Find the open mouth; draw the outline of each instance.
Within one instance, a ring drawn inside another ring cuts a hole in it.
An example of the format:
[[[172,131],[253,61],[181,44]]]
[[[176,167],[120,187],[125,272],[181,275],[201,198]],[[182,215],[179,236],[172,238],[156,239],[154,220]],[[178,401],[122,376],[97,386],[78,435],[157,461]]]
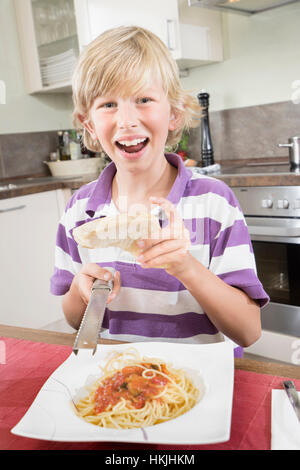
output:
[[[123,141],[116,141],[116,144],[119,149],[128,153],[136,153],[140,151],[148,144],[149,140],[149,138],[145,138],[143,139],[138,139],[130,141],[126,141],[126,143]]]

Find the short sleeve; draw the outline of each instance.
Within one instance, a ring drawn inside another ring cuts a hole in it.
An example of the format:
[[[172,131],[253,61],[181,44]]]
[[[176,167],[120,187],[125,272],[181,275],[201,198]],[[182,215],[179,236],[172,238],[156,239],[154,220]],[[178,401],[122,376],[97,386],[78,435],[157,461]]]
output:
[[[221,189],[218,196],[218,219],[220,223],[214,225],[215,229],[211,234],[210,249],[210,262],[209,269],[229,285],[236,287],[244,291],[249,297],[258,301],[261,307],[268,303],[269,298],[257,276],[256,264],[252,245],[247,225],[243,214],[237,199],[231,189],[222,183]]]
[[[50,292],[55,295],[64,295],[69,289],[74,276],[81,268],[81,259],[78,251],[78,247],[71,234],[70,219],[67,208],[59,223],[56,238],[55,257],[54,270],[50,280]]]

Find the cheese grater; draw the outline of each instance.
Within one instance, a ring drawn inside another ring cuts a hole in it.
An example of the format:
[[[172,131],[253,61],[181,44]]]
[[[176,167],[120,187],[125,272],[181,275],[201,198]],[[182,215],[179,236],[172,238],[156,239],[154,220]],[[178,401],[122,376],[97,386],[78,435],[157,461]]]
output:
[[[113,277],[108,281],[97,279],[93,283],[91,296],[83,317],[73,345],[73,352],[77,355],[79,349],[93,349],[93,356],[96,351],[100,331],[102,324],[108,297],[113,287]],[[110,268],[110,270],[114,276],[114,270]]]

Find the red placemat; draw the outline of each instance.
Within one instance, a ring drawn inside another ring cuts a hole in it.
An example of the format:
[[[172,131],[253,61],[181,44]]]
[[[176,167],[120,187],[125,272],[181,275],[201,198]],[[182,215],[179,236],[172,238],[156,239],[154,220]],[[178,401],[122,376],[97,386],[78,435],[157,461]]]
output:
[[[55,369],[65,361],[72,351],[71,347],[19,340],[11,338],[2,338],[0,352],[0,450],[7,450],[140,450],[234,450],[270,450],[271,428],[271,390],[275,388],[281,388],[281,382],[284,378],[240,370],[235,371],[231,432],[230,440],[224,443],[210,445],[180,446],[142,444],[85,442],[81,443],[57,442],[32,439],[13,435],[10,431],[23,416],[30,406],[42,386]],[[300,387],[300,380],[294,380],[296,387]]]

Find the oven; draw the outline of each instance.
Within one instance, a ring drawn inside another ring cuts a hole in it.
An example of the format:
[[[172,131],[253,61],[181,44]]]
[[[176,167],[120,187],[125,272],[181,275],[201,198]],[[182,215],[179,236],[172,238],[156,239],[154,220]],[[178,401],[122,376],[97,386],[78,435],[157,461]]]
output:
[[[244,187],[232,188],[240,204],[244,214],[251,238],[256,262],[258,276],[270,298],[270,303],[261,310],[262,325],[264,341],[263,354],[268,357],[293,363],[300,363],[300,340],[296,341],[300,336],[300,186],[271,186],[269,187]],[[251,349],[255,353],[260,351],[263,340],[259,340],[258,345]]]

